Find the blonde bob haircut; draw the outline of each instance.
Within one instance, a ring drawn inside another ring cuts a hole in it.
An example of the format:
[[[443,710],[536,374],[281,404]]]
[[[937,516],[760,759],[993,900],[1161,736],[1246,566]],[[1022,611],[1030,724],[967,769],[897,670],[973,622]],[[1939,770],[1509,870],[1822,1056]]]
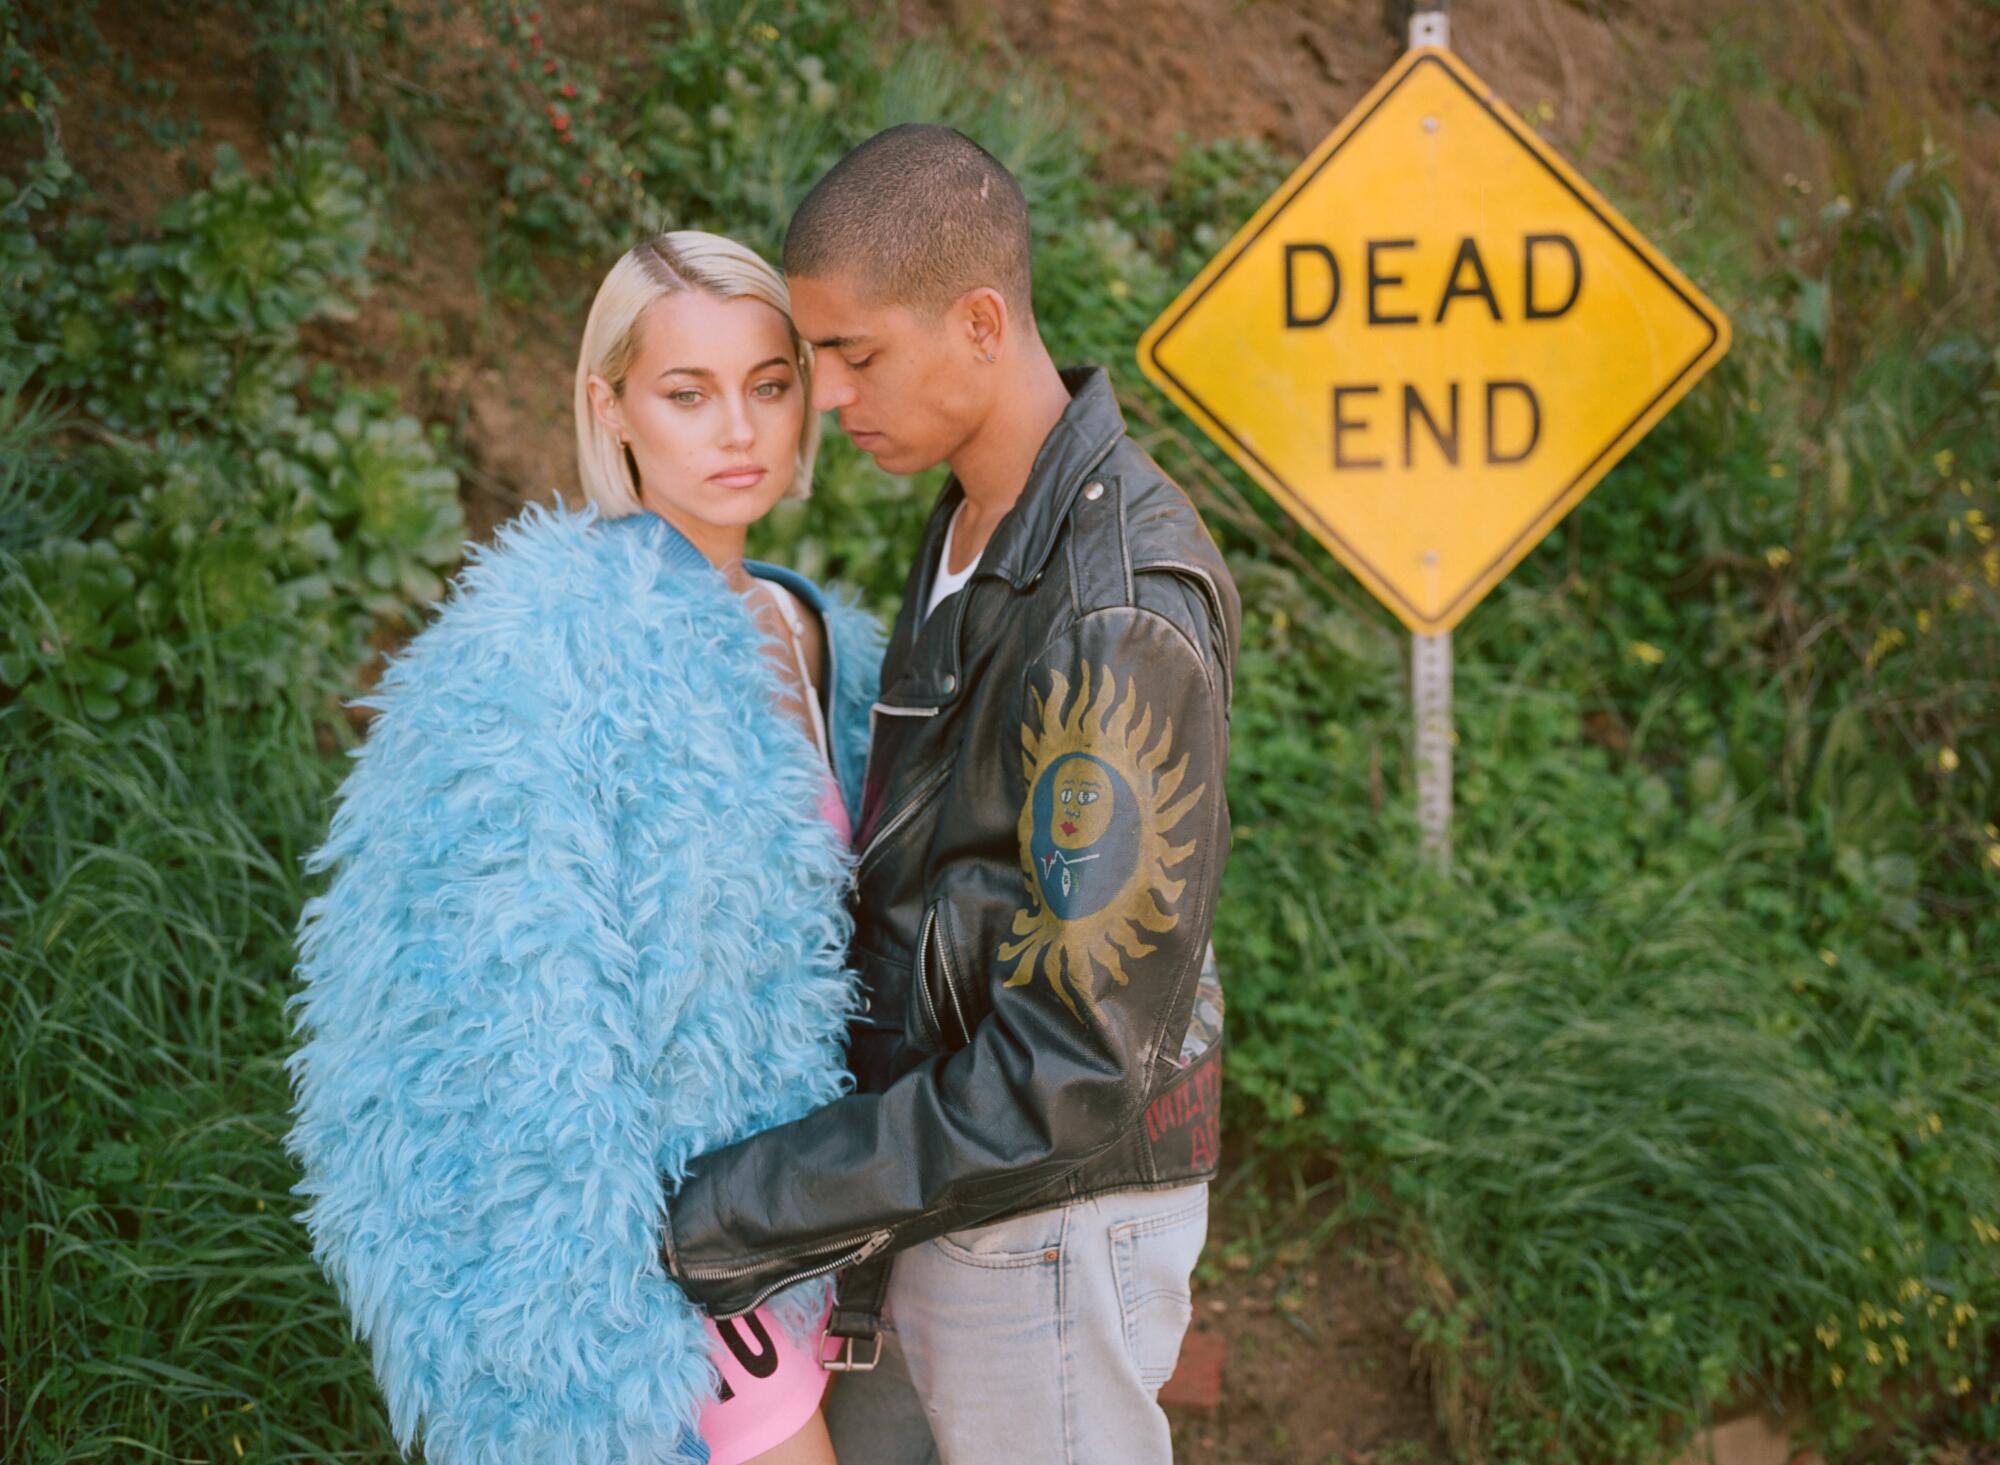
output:
[[[680,230],[662,233],[633,248],[613,266],[598,289],[586,322],[575,375],[574,400],[579,474],[586,497],[604,518],[619,518],[640,511],[636,464],[628,450],[593,411],[587,385],[592,372],[600,376],[622,397],[637,348],[639,318],[655,302],[682,291],[702,290],[722,299],[748,297],[769,304],[785,318],[792,341],[804,410],[793,481],[784,498],[808,498],[822,423],[811,405],[813,349],[800,339],[791,318],[788,289],[780,273],[752,250],[732,239],[702,231]]]

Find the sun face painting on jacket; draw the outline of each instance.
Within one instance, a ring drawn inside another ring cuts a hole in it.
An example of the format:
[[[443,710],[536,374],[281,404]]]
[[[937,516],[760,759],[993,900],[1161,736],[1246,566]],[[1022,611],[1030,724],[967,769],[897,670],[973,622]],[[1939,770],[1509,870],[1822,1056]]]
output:
[[[584,333],[573,392],[585,510],[529,508],[469,559],[432,623],[394,657],[367,705],[377,712],[310,868],[333,876],[301,916],[293,1153],[313,1247],[371,1352],[397,1442],[439,1465],[831,1462],[820,1404],[827,1284],[808,1282],[731,1321],[704,1319],[658,1264],[659,1176],[682,1174],[693,1155],[811,1111],[846,1088],[840,1039],[854,1006],[845,900],[882,640],[870,618],[791,572],[743,559],[745,530],[782,498],[808,493],[819,424],[810,407],[812,353],[792,331],[785,287],[771,267],[734,241],[684,230],[647,241],[619,261],[601,285]]]

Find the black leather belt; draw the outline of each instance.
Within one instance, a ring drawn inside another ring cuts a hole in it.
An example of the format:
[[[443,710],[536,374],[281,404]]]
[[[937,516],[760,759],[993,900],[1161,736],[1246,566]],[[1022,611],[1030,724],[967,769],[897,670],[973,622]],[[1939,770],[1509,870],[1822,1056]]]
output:
[[[837,1372],[867,1372],[877,1367],[882,1349],[883,1311],[894,1254],[881,1253],[845,1270],[839,1277],[827,1334],[842,1340],[840,1351],[823,1365],[827,1370]],[[858,1344],[870,1348],[865,1358],[858,1355]]]

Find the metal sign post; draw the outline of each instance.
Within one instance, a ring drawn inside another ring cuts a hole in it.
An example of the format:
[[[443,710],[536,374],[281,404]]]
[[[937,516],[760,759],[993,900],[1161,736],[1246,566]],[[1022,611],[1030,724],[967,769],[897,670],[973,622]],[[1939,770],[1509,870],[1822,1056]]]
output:
[[[1442,872],[1449,872],[1452,858],[1450,824],[1452,805],[1452,673],[1451,630],[1434,634],[1412,633],[1412,680],[1417,808],[1422,848]],[[1409,47],[1450,49],[1449,0],[1418,0],[1409,22]],[[1434,549],[1424,556],[1428,568],[1434,568],[1439,557]]]

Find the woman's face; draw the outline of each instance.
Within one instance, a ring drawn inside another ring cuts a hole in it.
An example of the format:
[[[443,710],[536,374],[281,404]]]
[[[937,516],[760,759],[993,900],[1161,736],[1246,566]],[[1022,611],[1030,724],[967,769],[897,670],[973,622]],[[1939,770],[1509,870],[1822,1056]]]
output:
[[[699,290],[682,290],[653,303],[638,319],[637,347],[622,393],[616,394],[595,374],[589,379],[593,405],[601,420],[628,443],[639,470],[641,503],[688,534],[703,550],[728,541],[769,511],[793,483],[805,404],[786,318],[770,305],[748,297],[722,299]]]

